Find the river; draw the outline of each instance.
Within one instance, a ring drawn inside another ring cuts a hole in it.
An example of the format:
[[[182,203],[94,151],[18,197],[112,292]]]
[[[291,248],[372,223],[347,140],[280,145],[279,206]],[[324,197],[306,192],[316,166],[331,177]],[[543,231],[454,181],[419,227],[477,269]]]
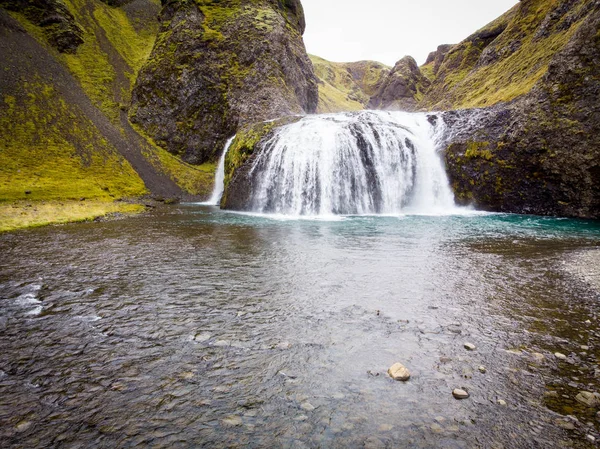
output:
[[[600,293],[572,267],[600,249],[600,224],[596,222],[489,214],[342,217],[334,220],[273,218],[224,212],[215,207],[189,204],[159,209],[141,216],[98,223],[67,224],[0,235],[0,440],[5,448],[70,447],[284,447],[288,448],[361,447],[511,448],[594,447],[590,438],[600,432],[598,410],[574,400],[579,391],[600,392]],[[385,372],[395,362],[401,362],[413,373],[409,382],[394,382]],[[466,389],[471,397],[460,401],[451,396],[454,388]],[[465,342],[477,346],[474,351],[465,350]]]

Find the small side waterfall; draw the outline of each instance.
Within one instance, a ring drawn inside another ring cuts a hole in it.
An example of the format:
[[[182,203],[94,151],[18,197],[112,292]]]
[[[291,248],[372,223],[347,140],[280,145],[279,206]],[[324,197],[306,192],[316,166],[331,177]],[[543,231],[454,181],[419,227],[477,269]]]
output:
[[[454,199],[436,145],[443,132],[443,124],[431,124],[427,115],[400,112],[362,111],[361,112],[307,116],[295,123],[281,127],[264,145],[253,162],[248,175],[253,186],[247,210],[260,213],[272,213],[290,215],[344,215],[422,213],[448,213],[455,209]]]
[[[209,205],[217,205],[220,203],[224,190],[224,182],[225,172],[224,168],[225,164],[225,159],[228,151],[235,137],[236,136],[232,136],[226,143],[224,147],[223,153],[220,158],[215,175],[215,183],[212,194],[210,199],[203,204]]]

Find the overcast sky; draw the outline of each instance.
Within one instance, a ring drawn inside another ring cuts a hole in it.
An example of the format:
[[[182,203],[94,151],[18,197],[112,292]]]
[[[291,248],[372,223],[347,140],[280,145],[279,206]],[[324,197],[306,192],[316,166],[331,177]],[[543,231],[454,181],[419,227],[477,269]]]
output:
[[[515,5],[518,0],[316,0],[302,0],[306,16],[307,27],[304,38],[308,52],[332,61],[347,62],[362,60],[375,60],[393,66],[396,61],[406,55],[414,56],[419,64],[424,63],[429,52],[435,50],[439,44],[453,44],[459,42]]]

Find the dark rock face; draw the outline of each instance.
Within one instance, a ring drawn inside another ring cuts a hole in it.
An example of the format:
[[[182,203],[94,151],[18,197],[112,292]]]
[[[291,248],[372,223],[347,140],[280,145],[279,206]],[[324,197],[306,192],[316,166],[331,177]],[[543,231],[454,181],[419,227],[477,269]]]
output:
[[[437,74],[446,54],[451,50],[454,45],[450,44],[445,44],[437,47],[437,50],[433,51],[434,52],[429,53],[428,57],[425,63],[425,65],[429,64],[434,63],[433,74]]]
[[[444,119],[452,131],[449,137],[446,161],[450,179],[459,200],[473,203],[481,208],[497,211],[600,219],[600,55],[600,7],[597,3],[594,11],[588,16],[565,48],[554,56],[547,72],[530,93],[511,103],[480,110],[448,112],[444,114]]]
[[[375,94],[369,101],[368,108],[375,109],[402,110],[412,111],[416,110],[418,106],[417,99],[429,86],[430,82],[421,72],[414,58],[407,56],[398,61],[388,76],[384,80]]]
[[[79,45],[83,44],[83,32],[73,16],[61,0],[0,0],[0,6],[10,11],[15,11],[23,14],[31,22],[43,28],[49,43],[59,51],[63,53],[75,53]]]
[[[294,114],[311,113],[316,110],[318,99],[317,81],[301,37],[305,24],[302,6],[298,0],[225,0],[219,1],[163,0],[163,9],[160,18],[162,26],[150,58],[140,73],[132,96],[131,121],[139,125],[163,147],[191,163],[200,163],[217,158],[226,140],[242,125]]]

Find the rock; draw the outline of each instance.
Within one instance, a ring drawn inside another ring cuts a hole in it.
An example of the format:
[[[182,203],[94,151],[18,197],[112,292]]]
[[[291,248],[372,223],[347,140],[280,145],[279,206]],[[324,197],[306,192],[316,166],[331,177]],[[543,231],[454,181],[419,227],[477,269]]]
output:
[[[199,342],[203,342],[207,341],[211,338],[211,334],[207,332],[201,332],[203,333],[196,334],[194,337],[194,341]]]
[[[566,430],[574,430],[575,426],[573,422],[569,420],[560,419],[556,419],[558,420],[555,420],[555,424],[559,427]]]
[[[567,356],[561,353],[557,352],[554,355],[557,359],[562,360],[566,360],[567,358]]]
[[[176,1],[164,2],[160,16],[161,28],[150,57],[140,71],[133,91],[129,115],[132,122],[138,125],[160,145],[172,153],[179,155],[187,162],[198,164],[218,158],[228,138],[235,134],[241,126],[292,115],[315,112],[318,104],[318,90],[317,79],[303,42],[304,14],[300,0],[240,0],[226,5],[214,2]]]
[[[547,71],[510,103],[497,103],[489,99],[498,91],[493,89],[480,96],[479,106],[496,105],[480,109],[442,113],[450,136],[446,145],[445,159],[448,176],[458,202],[491,211],[599,219],[600,215],[600,118],[596,97],[600,84],[596,75],[600,68],[600,46],[595,44],[597,31],[600,27],[600,11],[595,8],[579,10],[576,2],[561,0],[557,4],[567,5],[570,14],[581,17],[569,31],[570,35],[556,52],[546,54],[537,64],[547,65]],[[426,95],[424,103],[438,109],[458,109],[465,98],[472,100],[475,86],[484,86],[474,79],[483,79],[488,87],[492,85],[489,76],[483,76],[483,70],[497,69],[503,79],[511,79],[511,75],[496,64],[514,54],[512,45],[526,45],[527,39],[517,33],[512,21],[543,20],[543,16],[534,20],[529,2],[520,1],[512,17],[506,16],[499,20],[505,22],[502,37],[491,42],[474,36],[457,45],[448,53],[432,86]],[[489,59],[478,61],[471,51],[475,41],[484,58],[484,50]],[[543,53],[546,43],[542,41],[531,51]],[[530,67],[522,59],[515,67]],[[448,83],[448,76],[456,76],[457,81]],[[534,34],[536,26],[532,24],[530,33]]]
[[[368,109],[402,110],[411,111],[416,110],[417,106],[417,96],[430,85],[429,79],[425,77],[419,68],[414,58],[407,56],[397,62],[392,70],[384,80],[378,90],[371,98],[368,104]]]
[[[301,404],[301,408],[306,411],[311,411],[315,410],[315,407],[309,402],[305,402]]]
[[[476,346],[473,344],[468,342],[464,344],[464,348],[470,351],[472,351],[476,350]]]
[[[83,37],[83,31],[65,4],[59,0],[30,0],[26,1],[18,0],[1,0],[0,5],[9,10],[18,12],[22,14],[30,21],[41,28],[48,42],[61,53],[76,53],[78,47],[84,42]]]
[[[503,399],[498,399],[497,402],[497,404],[501,406],[505,406],[507,405],[506,401],[502,400]]]
[[[577,401],[590,407],[595,407],[596,405],[600,405],[600,397],[596,394],[586,391],[581,391],[575,398]]]
[[[584,351],[588,351],[590,349],[589,346],[585,345],[582,345],[581,344],[580,349]]]
[[[237,416],[230,416],[230,417],[223,419],[222,422],[225,426],[233,427],[237,426],[241,426],[243,422],[241,417]]]
[[[544,355],[540,353],[533,353],[532,356],[535,362],[540,363],[545,359]]]
[[[454,389],[452,393],[454,397],[454,398],[460,400],[469,398],[469,396],[470,396],[468,392],[462,389],[457,389]]]
[[[388,373],[394,380],[399,381],[408,381],[411,375],[410,372],[404,365],[400,363],[395,364],[389,368]]]
[[[586,439],[592,443],[595,443],[596,439],[593,435],[588,435],[587,434]]]

